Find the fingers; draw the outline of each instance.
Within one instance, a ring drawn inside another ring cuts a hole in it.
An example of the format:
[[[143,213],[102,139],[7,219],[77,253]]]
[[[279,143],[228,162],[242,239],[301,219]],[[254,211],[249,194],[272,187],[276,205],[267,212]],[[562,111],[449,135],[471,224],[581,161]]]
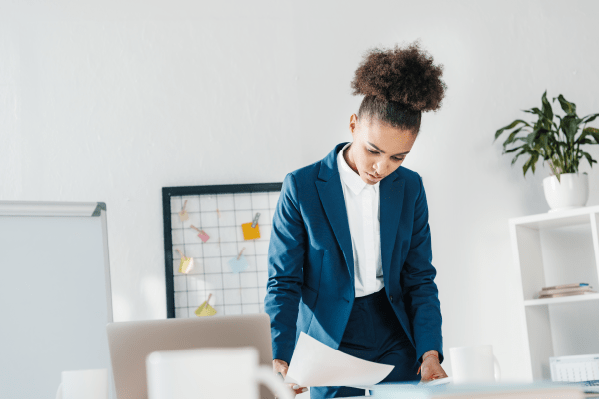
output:
[[[308,388],[306,387],[301,387],[297,384],[289,384],[292,385],[291,388],[296,394],[300,394],[308,391]]]

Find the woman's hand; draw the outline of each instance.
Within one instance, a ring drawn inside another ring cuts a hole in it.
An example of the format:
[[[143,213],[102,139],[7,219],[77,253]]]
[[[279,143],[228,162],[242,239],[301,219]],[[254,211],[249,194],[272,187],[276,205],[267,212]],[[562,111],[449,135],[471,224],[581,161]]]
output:
[[[275,373],[281,373],[284,378],[287,374],[288,368],[288,363],[282,360],[278,359],[273,359],[273,370]],[[296,394],[300,394],[308,391],[308,387],[299,387],[299,385],[293,384],[288,384],[291,390]]]
[[[426,357],[421,365],[421,381],[426,382],[436,379],[448,377],[444,370],[440,364],[439,359],[435,356],[430,355]]]

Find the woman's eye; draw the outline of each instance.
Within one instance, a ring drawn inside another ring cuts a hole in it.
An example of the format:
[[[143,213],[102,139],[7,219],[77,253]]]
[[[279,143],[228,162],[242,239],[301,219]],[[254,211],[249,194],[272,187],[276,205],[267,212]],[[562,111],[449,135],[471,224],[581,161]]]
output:
[[[395,161],[402,161],[406,158],[394,158]]]
[[[367,149],[370,153],[374,154],[378,154],[378,152],[368,149]]]

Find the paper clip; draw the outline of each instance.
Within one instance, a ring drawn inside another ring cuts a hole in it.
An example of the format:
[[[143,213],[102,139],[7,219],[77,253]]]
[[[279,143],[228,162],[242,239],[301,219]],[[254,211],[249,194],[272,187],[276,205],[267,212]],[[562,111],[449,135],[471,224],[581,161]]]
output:
[[[256,214],[253,220],[251,227],[254,228],[255,228],[257,223],[258,223],[258,220],[260,216],[260,213],[256,213]]]

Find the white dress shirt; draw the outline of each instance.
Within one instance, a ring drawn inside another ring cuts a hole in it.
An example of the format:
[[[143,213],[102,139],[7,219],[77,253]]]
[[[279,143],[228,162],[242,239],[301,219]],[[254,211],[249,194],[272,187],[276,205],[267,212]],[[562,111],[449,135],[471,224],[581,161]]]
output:
[[[377,292],[384,287],[380,245],[380,218],[379,203],[380,193],[379,189],[380,181],[373,185],[369,185],[362,180],[358,173],[352,170],[344,159],[343,152],[353,143],[348,143],[338,154],[337,161],[347,213],[352,243],[354,263],[355,281],[355,296],[360,297]]]

